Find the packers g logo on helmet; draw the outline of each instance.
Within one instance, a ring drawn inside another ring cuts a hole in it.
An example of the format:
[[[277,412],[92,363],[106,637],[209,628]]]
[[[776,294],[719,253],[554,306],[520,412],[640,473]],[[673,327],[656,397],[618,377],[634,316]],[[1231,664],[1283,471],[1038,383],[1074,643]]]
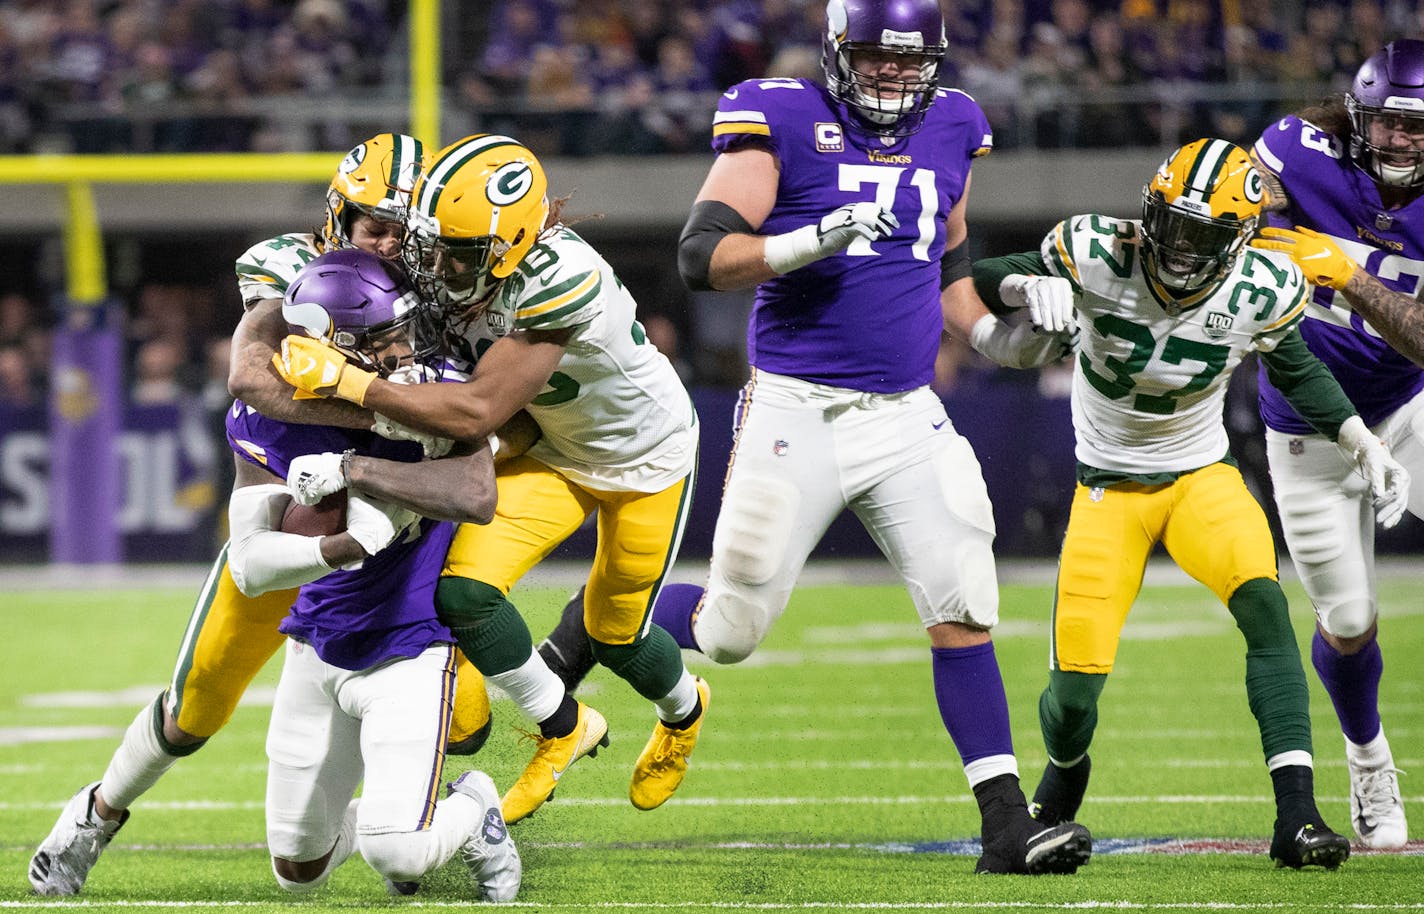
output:
[[[1244,246],[1255,233],[1263,209],[1264,191],[1263,179],[1243,148],[1222,140],[1201,139],[1177,149],[1164,161],[1143,192],[1142,233],[1146,278],[1176,293],[1200,291],[1225,277]]]
[[[350,232],[353,219],[358,215],[366,215],[390,222],[402,222],[409,204],[409,196],[420,170],[423,147],[420,141],[410,136],[384,132],[366,140],[349,151],[340,163],[326,194],[326,221],[321,235],[327,251],[351,246]]]
[[[534,183],[534,173],[527,163],[521,161],[509,163],[497,169],[487,182],[486,193],[490,202],[497,206],[507,206],[517,202],[529,193]]]
[[[549,211],[546,176],[541,164],[530,150],[508,136],[481,134],[461,139],[436,153],[417,182],[413,195],[405,255],[408,269],[428,296],[443,304],[474,304],[484,301],[502,281],[513,273],[544,230]]]

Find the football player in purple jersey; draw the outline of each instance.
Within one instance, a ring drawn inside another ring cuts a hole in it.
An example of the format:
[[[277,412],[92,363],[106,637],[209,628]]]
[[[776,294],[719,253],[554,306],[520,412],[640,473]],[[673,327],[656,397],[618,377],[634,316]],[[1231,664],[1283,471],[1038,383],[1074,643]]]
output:
[[[100,780],[86,785],[71,798],[30,863],[29,878],[36,894],[71,895],[80,892],[93,866],[129,816],[131,806],[181,759],[198,752],[229,720],[248,685],[285,639],[276,627],[296,598],[295,590],[273,590],[252,598],[235,585],[224,547],[199,592],[183,636],[169,686],[152,703],[138,712]],[[268,366],[273,350],[288,330],[282,315],[283,292],[301,268],[324,251],[353,248],[390,258],[398,252],[403,230],[399,222],[421,158],[421,145],[414,137],[382,132],[353,147],[337,167],[327,191],[325,224],[315,232],[281,234],[257,243],[236,259],[236,277],[245,312],[233,335],[232,393],[269,416],[291,421],[365,430],[374,417],[348,404],[320,400],[296,401]],[[457,693],[451,743],[464,755],[477,750],[491,730],[489,704],[482,676],[466,662]]]
[[[941,337],[947,327],[982,345],[997,325],[974,291],[965,246],[970,164],[992,148],[991,128],[976,102],[961,91],[936,87],[946,43],[936,0],[830,0],[824,44],[825,88],[803,79],[762,79],[739,83],[721,96],[711,141],[717,156],[693,206],[679,245],[679,271],[693,289],[757,288],[747,341],[752,373],[738,408],[736,443],[715,534],[708,587],[668,586],[654,614],[681,642],[721,663],[741,662],[755,650],[785,606],[806,559],[837,514],[852,509],[901,574],[930,638],[934,697],[981,810],[983,851],[975,871],[989,873],[1068,873],[1087,861],[1092,847],[1088,830],[1070,821],[1046,829],[1030,818],[1020,786],[1004,689],[990,634],[999,614],[992,510],[976,457],[929,386]]]
[[[482,898],[512,901],[520,885],[521,864],[502,817],[498,792],[488,776],[475,770],[462,775],[438,803],[455,685],[455,638],[436,616],[433,594],[456,523],[489,523],[496,500],[492,455],[487,445],[462,445],[443,458],[423,462],[420,444],[383,438],[372,431],[290,423],[266,417],[238,399],[227,415],[227,435],[238,465],[229,514],[233,530],[228,563],[235,581],[246,595],[299,586],[298,597],[278,629],[288,637],[268,734],[267,842],[277,883],[288,892],[309,893],[357,849],[395,894],[411,894],[422,876],[460,854]],[[405,382],[440,379],[439,334],[400,267],[362,250],[339,250],[320,255],[301,270],[287,288],[282,313],[293,329],[330,341],[353,361]],[[290,503],[316,504],[307,485],[332,461],[339,461],[346,494],[346,529],[331,535],[300,535],[280,528]]]
[[[1301,329],[1307,345],[1331,370],[1364,419],[1412,475],[1409,510],[1424,517],[1424,333],[1424,309],[1419,308],[1424,273],[1424,41],[1407,39],[1392,42],[1362,64],[1348,93],[1286,117],[1265,130],[1252,153],[1267,172],[1271,214],[1257,246],[1288,252],[1316,289]],[[1384,665],[1378,639],[1378,608],[1373,561],[1375,512],[1368,487],[1331,443],[1310,429],[1262,374],[1260,388],[1271,474],[1287,547],[1317,616],[1311,658],[1337,714],[1346,743],[1354,827],[1361,843],[1373,848],[1400,848],[1407,841],[1407,825],[1393,758],[1381,721],[1377,698]]]

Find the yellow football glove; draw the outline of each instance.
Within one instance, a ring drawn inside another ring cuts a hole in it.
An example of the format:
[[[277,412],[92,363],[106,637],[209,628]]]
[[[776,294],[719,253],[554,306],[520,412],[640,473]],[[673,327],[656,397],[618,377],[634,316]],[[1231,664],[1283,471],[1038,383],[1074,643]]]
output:
[[[1313,284],[1342,290],[1358,268],[1356,262],[1343,252],[1332,238],[1310,229],[1301,227],[1293,230],[1267,226],[1261,230],[1260,236],[1251,242],[1254,247],[1286,253],[1303,272],[1307,280]]]
[[[280,351],[273,356],[273,364],[279,375],[301,393],[324,397],[334,396],[364,406],[364,398],[367,390],[378,375],[351,364],[339,350],[324,341],[296,335],[289,335],[281,343]]]

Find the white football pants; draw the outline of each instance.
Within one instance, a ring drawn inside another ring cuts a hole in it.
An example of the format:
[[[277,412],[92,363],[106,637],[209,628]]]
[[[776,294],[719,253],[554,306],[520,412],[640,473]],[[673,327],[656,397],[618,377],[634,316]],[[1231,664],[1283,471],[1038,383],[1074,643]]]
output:
[[[376,871],[394,881],[413,881],[450,859],[479,826],[486,812],[471,797],[457,793],[438,803],[454,683],[453,647],[445,644],[434,645],[415,658],[392,661],[364,671],[349,671],[324,663],[308,645],[289,638],[267,738],[269,769],[266,799],[267,839],[271,855],[298,862],[319,859],[333,847],[348,804],[366,773],[357,815],[358,849]]]
[[[1276,502],[1291,559],[1311,601],[1321,628],[1336,637],[1352,638],[1367,632],[1378,616],[1374,564],[1375,513],[1367,482],[1356,470],[1340,448],[1321,435],[1290,435],[1267,429],[1267,451]],[[1410,473],[1409,509],[1416,517],[1424,517],[1424,393],[1419,394],[1373,429]]]
[[[868,394],[756,371],[742,394],[736,438],[715,533],[708,590],[694,628],[702,651],[720,664],[738,662],[751,654],[783,611],[806,559],[833,520],[849,506],[904,580],[924,626],[958,621],[987,629],[997,623],[998,593],[992,548],[995,531],[991,505],[977,460],[968,442],[955,431],[938,397],[928,387],[897,394]]]

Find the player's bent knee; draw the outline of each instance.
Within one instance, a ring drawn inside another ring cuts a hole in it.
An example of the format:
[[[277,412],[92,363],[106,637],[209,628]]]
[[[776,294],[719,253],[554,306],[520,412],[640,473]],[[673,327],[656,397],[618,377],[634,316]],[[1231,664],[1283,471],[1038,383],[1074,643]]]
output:
[[[448,742],[446,749],[447,755],[466,756],[473,756],[483,748],[492,732],[492,716],[479,728],[465,738]]]
[[[1359,638],[1370,631],[1376,620],[1376,609],[1369,600],[1352,600],[1341,602],[1329,607],[1317,607],[1317,617],[1322,629],[1329,634],[1339,639],[1352,639]]]
[[[695,630],[698,646],[708,658],[720,664],[733,664],[743,661],[755,651],[768,632],[772,615],[768,608],[754,601],[733,593],[709,594],[697,619]]]
[[[497,588],[485,583],[462,577],[447,576],[440,579],[436,592],[436,610],[441,621],[448,625],[468,625],[483,622],[493,615],[507,600],[504,594]]]
[[[359,834],[358,847],[361,855],[373,869],[383,877],[396,882],[418,881],[424,874],[430,863],[428,842],[423,840],[429,833],[398,832],[381,834]]]
[[[308,894],[320,888],[328,881],[330,873],[325,864],[325,860],[300,862],[274,856],[271,861],[275,879],[280,888],[292,894]]]
[[[754,586],[767,583],[780,569],[799,505],[800,495],[795,487],[780,480],[755,476],[733,481],[724,499],[714,538],[713,550],[716,562],[727,576],[737,582]]]

